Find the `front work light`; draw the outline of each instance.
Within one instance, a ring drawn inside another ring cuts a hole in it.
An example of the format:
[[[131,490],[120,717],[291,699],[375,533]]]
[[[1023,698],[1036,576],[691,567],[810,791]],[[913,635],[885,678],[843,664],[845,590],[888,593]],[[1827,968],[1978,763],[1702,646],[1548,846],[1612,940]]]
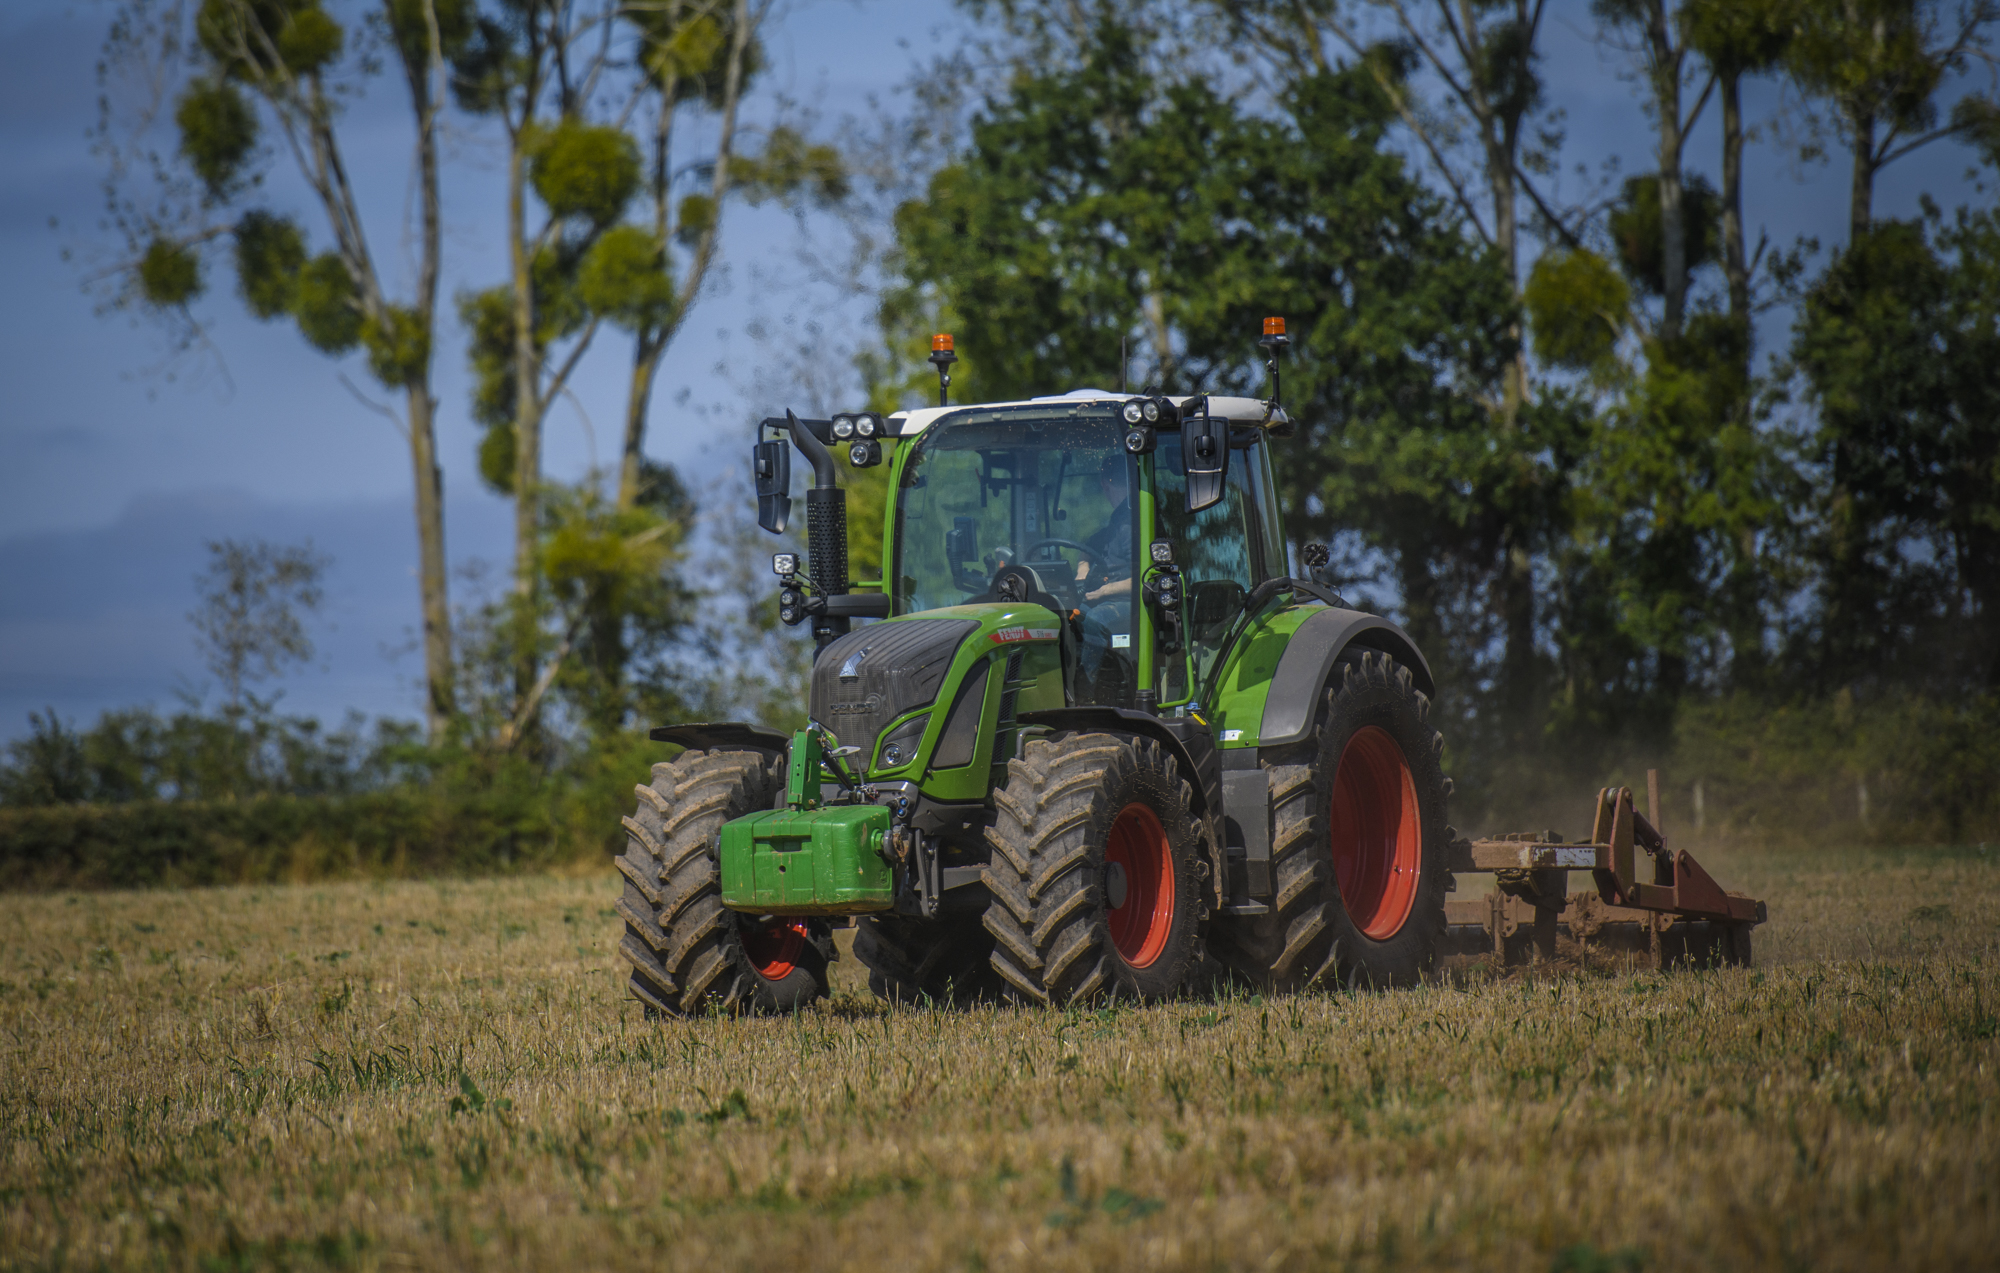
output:
[[[1155,539],[1149,543],[1150,559],[1154,565],[1163,567],[1172,565],[1174,561],[1174,547],[1172,541],[1165,539]]]
[[[1154,448],[1156,440],[1155,430],[1142,425],[1128,430],[1124,438],[1124,444],[1127,451],[1134,455],[1150,454]]]
[[[849,459],[852,466],[859,468],[871,467],[880,463],[882,456],[881,444],[873,440],[853,442],[849,449]]]
[[[789,576],[797,572],[799,564],[798,554],[792,553],[776,553],[772,559],[772,567],[773,573],[781,577]]]

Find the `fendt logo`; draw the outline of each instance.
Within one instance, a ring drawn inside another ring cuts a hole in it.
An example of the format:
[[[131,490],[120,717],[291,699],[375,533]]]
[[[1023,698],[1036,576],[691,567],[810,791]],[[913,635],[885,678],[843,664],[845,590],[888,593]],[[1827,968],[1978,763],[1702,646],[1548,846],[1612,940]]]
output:
[[[831,704],[829,710],[829,715],[869,715],[877,713],[881,710],[882,702],[880,695],[871,695],[864,700],[843,702],[837,701]]]
[[[847,658],[839,669],[838,676],[843,681],[858,680],[860,673],[860,665],[869,653],[868,647],[862,647]]]

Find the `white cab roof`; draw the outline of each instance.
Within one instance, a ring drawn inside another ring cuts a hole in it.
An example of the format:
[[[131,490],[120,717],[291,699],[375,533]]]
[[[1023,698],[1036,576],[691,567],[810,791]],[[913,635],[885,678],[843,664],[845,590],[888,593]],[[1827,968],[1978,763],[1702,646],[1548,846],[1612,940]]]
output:
[[[938,420],[957,412],[1099,401],[1120,402],[1139,395],[1117,393],[1095,389],[1079,389],[1066,394],[1011,402],[966,403],[943,407],[924,407],[890,414],[889,419],[897,423],[896,436],[907,438],[916,435]],[[1282,408],[1270,408],[1265,401],[1247,397],[1209,396],[1210,414],[1224,417],[1238,424],[1266,426],[1289,424],[1291,419]],[[1176,406],[1189,400],[1190,396],[1169,396]]]

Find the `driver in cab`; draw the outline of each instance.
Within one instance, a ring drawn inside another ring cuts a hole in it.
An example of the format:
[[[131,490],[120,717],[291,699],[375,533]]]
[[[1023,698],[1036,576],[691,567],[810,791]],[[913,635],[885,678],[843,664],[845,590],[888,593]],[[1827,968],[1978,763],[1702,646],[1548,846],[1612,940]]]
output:
[[[1128,497],[1127,460],[1122,452],[1114,451],[1104,456],[1099,473],[1100,488],[1113,509],[1105,525],[1085,541],[1089,553],[1078,561],[1075,583],[1084,604],[1080,658],[1085,678],[1094,678],[1110,648],[1113,626],[1123,626],[1132,589],[1132,511]]]

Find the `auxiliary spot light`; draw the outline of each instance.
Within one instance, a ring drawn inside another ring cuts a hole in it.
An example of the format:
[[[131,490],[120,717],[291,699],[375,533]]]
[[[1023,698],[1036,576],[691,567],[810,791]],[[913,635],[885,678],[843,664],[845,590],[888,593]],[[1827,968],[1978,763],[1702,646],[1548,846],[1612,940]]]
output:
[[[853,442],[848,452],[851,465],[858,468],[872,467],[880,462],[882,457],[881,444],[873,439]]]

